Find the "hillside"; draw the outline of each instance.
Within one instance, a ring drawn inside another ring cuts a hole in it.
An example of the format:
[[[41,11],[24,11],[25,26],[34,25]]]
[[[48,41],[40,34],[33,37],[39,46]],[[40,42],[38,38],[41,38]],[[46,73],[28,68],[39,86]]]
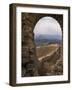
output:
[[[48,55],[58,48],[60,46],[57,44],[50,44],[48,45],[44,45],[36,47],[36,49],[37,57],[40,58],[44,56]]]
[[[62,36],[60,35],[51,35],[43,34],[45,35],[40,34],[42,35],[36,35],[35,38],[35,42],[37,46],[44,44],[42,43],[53,44],[54,42],[54,44],[58,43],[56,44],[61,44],[62,42]]]
[[[63,73],[63,60],[62,51],[62,47],[60,45],[56,44],[50,44],[52,45],[45,46],[37,47],[37,52],[38,60],[40,61],[40,65],[39,74],[42,76],[46,75],[44,76],[48,75],[46,76],[53,75],[62,75]]]

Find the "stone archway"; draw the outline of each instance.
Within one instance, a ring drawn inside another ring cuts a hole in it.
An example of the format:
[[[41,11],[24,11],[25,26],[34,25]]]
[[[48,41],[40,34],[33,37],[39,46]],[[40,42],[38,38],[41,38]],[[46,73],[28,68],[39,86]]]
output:
[[[36,14],[26,13],[22,13],[22,76],[38,76],[39,75],[38,71],[40,66],[40,64],[37,58],[36,53],[36,48],[34,40],[34,32],[33,31],[36,24],[39,19],[48,15],[44,14]],[[53,15],[53,17],[55,17],[59,22],[61,26],[62,28],[63,26],[62,19],[60,18],[63,18],[61,14],[61,16]],[[51,14],[50,16],[52,16]]]

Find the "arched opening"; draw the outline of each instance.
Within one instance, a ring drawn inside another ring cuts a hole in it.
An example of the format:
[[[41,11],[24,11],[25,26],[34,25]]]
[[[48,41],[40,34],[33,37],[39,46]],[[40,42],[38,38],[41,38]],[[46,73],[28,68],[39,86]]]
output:
[[[55,69],[56,63],[58,63],[58,61],[60,61],[59,63],[61,62],[62,65],[62,51],[61,53],[62,49],[62,30],[60,25],[58,21],[52,17],[45,16],[47,17],[42,17],[36,24],[34,30],[34,39],[36,47],[36,54],[38,59],[41,63],[41,67],[40,71],[39,71],[41,75],[50,75],[48,74],[52,75],[57,74],[51,69]],[[62,73],[62,69],[63,69],[61,66],[61,75]],[[60,59],[61,57],[61,61]],[[44,72],[43,70],[44,68]]]
[[[56,45],[61,44],[62,43],[62,30],[61,30],[60,24],[58,23],[58,21],[51,17],[44,17],[40,19],[37,23],[34,29],[34,39],[35,39],[36,46],[38,48],[42,47],[41,50],[42,52],[44,52],[46,50],[42,51],[42,48],[46,46],[46,47],[51,44],[51,47],[52,45],[55,45],[53,46],[54,47],[54,50],[57,46]],[[39,52],[39,50],[37,50],[37,54],[39,58],[39,55],[38,54],[40,54],[40,56],[43,56],[43,55],[41,55],[41,52]],[[52,47],[49,48],[50,49],[51,48],[51,51],[52,51]],[[49,52],[49,49],[48,52]],[[44,46],[42,47],[42,46]],[[55,47],[54,46],[55,46]],[[47,49],[46,49],[47,50]]]

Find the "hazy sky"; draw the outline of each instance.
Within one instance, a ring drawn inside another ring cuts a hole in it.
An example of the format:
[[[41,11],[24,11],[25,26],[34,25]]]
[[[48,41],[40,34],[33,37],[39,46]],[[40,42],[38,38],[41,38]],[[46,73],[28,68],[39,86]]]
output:
[[[40,19],[37,23],[34,29],[34,34],[37,35],[42,34],[53,35],[57,35],[61,36],[62,34],[61,28],[58,22],[56,22],[58,21],[51,17],[44,17]]]

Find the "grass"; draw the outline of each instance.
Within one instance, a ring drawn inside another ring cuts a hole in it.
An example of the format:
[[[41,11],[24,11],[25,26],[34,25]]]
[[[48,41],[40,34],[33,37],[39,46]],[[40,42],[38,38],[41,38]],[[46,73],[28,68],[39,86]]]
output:
[[[36,48],[37,57],[39,58],[43,56],[47,55],[56,49],[58,46],[57,44],[51,44],[47,45],[43,45]]]

